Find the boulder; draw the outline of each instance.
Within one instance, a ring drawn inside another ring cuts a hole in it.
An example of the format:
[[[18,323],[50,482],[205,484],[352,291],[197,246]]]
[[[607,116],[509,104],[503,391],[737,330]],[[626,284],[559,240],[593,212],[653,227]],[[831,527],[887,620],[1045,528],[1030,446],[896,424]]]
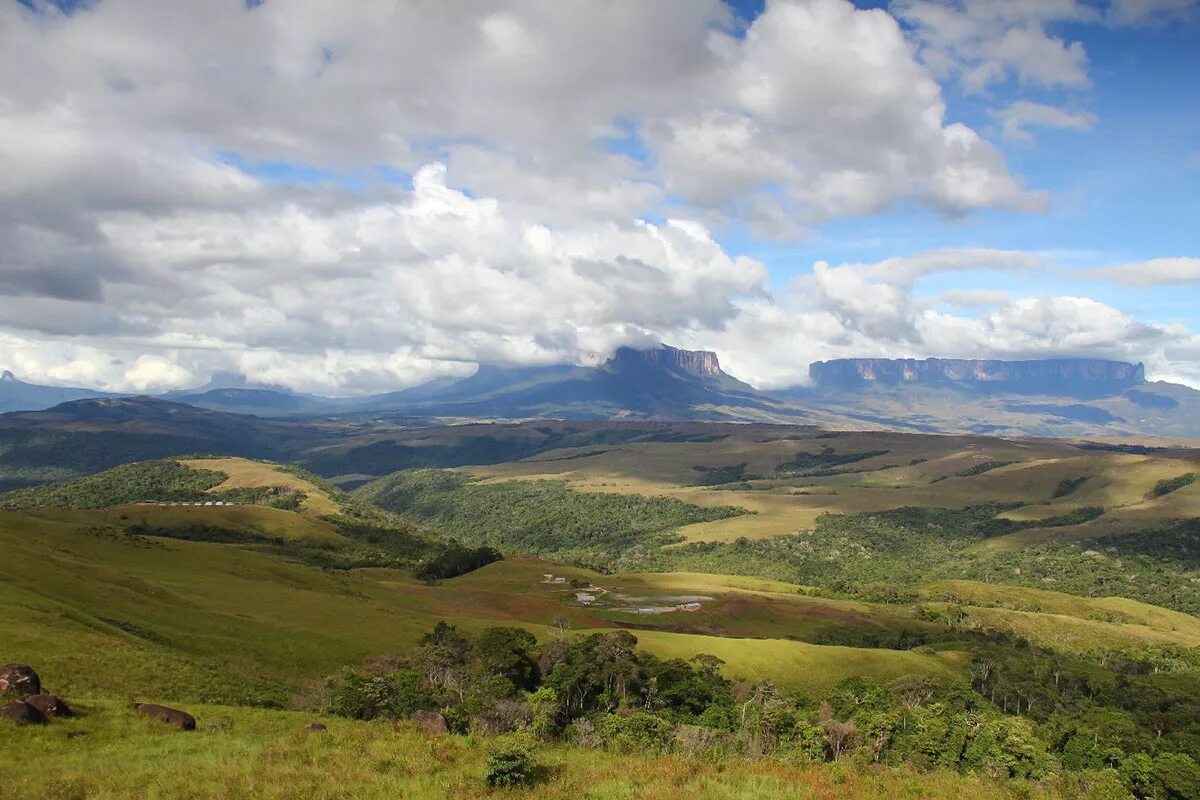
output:
[[[412,714],[411,719],[416,725],[418,729],[427,734],[436,735],[444,735],[449,733],[448,723],[441,713],[418,710]]]
[[[191,731],[196,730],[196,721],[193,716],[183,711],[150,703],[133,703],[134,709],[146,716],[177,727],[182,730]]]
[[[56,696],[42,693],[26,697],[24,702],[38,710],[45,718],[56,717],[67,717],[72,716],[72,712],[65,702]]]
[[[327,731],[327,727],[324,723],[314,722],[305,726],[304,730],[309,733]]]
[[[47,720],[45,716],[34,707],[22,701],[11,701],[0,708],[0,719],[12,722],[19,725],[36,724],[45,724]]]
[[[19,664],[8,664],[0,669],[0,694],[16,694],[22,697],[40,694],[41,690],[41,683],[38,675],[29,665]]]

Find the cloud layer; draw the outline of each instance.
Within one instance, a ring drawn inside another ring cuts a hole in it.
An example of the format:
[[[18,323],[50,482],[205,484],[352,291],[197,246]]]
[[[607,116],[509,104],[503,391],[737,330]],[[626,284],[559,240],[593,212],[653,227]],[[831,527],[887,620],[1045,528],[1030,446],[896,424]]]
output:
[[[1062,88],[1088,85],[1086,53],[1046,33],[1046,25],[1085,14],[1075,3],[1007,4],[904,2],[887,11],[859,9],[844,0],[780,0],[746,27],[718,0],[553,3],[513,0],[453,4],[365,2],[352,5],[276,0],[263,4],[103,0],[68,15],[49,5],[0,4],[0,363],[28,379],[146,391],[200,384],[214,371],[237,371],[261,382],[335,394],[386,390],[469,369],[478,361],[587,362],[622,344],[661,341],[718,348],[739,375],[772,386],[802,379],[809,360],[837,354],[1038,354],[1058,350],[1156,358],[1191,334],[1143,324],[1087,298],[923,297],[918,284],[935,273],[1046,267],[1035,255],[993,250],[939,251],[872,264],[817,265],[784,292],[773,294],[767,266],[718,245],[723,232],[760,239],[794,239],[832,221],[916,205],[953,218],[986,210],[1038,212],[1049,198],[1016,175],[983,133],[949,117],[939,78],[983,90],[1010,76]],[[1016,101],[1000,112],[1007,136],[1026,139],[1034,126],[1087,130],[1090,113]],[[1138,24],[1186,11],[1187,3],[1124,4],[1111,8],[1112,24]]]

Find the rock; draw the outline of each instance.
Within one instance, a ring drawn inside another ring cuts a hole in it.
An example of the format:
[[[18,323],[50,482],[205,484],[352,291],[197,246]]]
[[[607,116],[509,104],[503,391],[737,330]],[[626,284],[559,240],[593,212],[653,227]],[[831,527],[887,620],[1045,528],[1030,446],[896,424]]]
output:
[[[135,710],[149,717],[177,727],[182,730],[191,731],[196,730],[196,722],[193,716],[183,711],[149,703],[134,703],[133,706]]]
[[[448,723],[441,713],[418,710],[412,714],[411,719],[422,732],[432,735],[445,735],[449,733]]]
[[[665,368],[669,370],[694,376],[719,376],[723,374],[716,353],[709,351],[695,351],[683,350],[663,344],[657,347],[638,349],[627,347],[619,347],[608,362],[609,366],[616,368]]]
[[[34,707],[22,701],[11,701],[0,708],[0,719],[9,721],[19,725],[36,724],[43,724],[47,722],[46,717]]]
[[[38,675],[29,665],[19,664],[9,664],[0,669],[0,694],[10,693],[24,696],[41,694],[41,683]]]
[[[67,732],[66,737],[69,740],[84,736],[89,735],[90,731],[84,730],[76,730]]]
[[[327,730],[327,726],[323,723],[315,722],[305,726],[304,730],[309,733],[320,732]]]
[[[47,694],[37,694],[26,697],[24,702],[38,710],[44,717],[68,717],[73,715],[68,705],[55,695]]]

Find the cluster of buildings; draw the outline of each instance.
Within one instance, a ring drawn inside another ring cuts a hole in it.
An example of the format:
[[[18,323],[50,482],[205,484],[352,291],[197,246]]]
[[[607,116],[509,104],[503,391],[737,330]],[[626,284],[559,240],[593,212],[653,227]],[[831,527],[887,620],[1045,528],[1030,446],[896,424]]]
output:
[[[145,506],[206,506],[210,507],[217,506],[235,506],[240,504],[230,501],[141,501],[134,503],[134,505]]]

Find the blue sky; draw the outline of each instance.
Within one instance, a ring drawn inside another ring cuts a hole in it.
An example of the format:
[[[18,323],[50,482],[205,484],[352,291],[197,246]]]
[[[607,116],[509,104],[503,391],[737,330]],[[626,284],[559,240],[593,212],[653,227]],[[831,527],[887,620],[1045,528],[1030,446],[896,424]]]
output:
[[[1200,42],[1200,26],[1194,18],[1145,27],[1110,28],[1102,25],[1060,24],[1047,30],[1086,46],[1093,86],[1076,92],[1047,91],[1012,80],[986,93],[966,93],[952,83],[943,86],[950,118],[989,132],[1013,169],[1031,186],[1051,192],[1052,208],[1044,214],[984,211],[957,218],[911,207],[861,219],[836,220],[823,225],[818,236],[786,245],[758,242],[732,231],[721,239],[730,249],[754,254],[772,265],[772,282],[779,287],[796,275],[809,272],[814,261],[872,261],[944,247],[995,247],[1054,253],[1066,273],[994,274],[974,280],[980,287],[1021,293],[1070,291],[1084,287],[1069,271],[1178,255],[1194,255],[1200,247]],[[1091,131],[1039,130],[1033,142],[1006,141],[990,109],[1005,98],[1068,103],[1095,113],[1097,120]],[[1143,317],[1163,322],[1180,319],[1200,328],[1200,290],[1196,286],[1131,288],[1090,280],[1086,286],[1088,295]],[[739,14],[752,20],[764,8],[762,2],[731,2]],[[953,287],[959,277],[948,273],[928,282],[931,293]],[[858,3],[859,8],[887,8],[887,3]]]
[[[1200,5],[1194,0],[903,0],[853,4],[848,0],[669,0],[633,4],[494,1],[442,14],[434,6],[369,0],[356,4],[159,0],[0,0],[0,326],[1,367],[42,382],[149,391],[200,384],[216,371],[333,395],[393,389],[489,363],[589,363],[622,344],[668,343],[717,350],[733,373],[765,387],[803,383],[811,360],[844,356],[1044,357],[1067,355],[1144,361],[1152,377],[1200,384],[1200,111]]]

